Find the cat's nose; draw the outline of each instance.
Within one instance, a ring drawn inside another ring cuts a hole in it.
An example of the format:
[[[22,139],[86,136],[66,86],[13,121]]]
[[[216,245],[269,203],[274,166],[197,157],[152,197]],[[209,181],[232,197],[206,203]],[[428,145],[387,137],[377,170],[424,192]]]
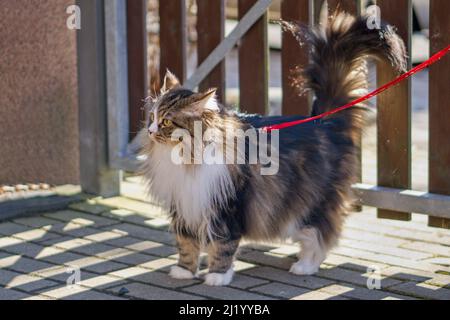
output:
[[[151,124],[148,128],[148,132],[150,136],[151,135],[157,132],[158,130],[157,126],[156,126],[152,124],[152,126]]]

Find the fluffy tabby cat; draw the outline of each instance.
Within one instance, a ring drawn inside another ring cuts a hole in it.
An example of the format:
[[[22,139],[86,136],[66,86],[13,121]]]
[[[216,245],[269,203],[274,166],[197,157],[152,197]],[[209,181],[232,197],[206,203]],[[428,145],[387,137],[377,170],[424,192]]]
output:
[[[183,128],[192,133],[194,121],[202,121],[203,127],[223,131],[232,128],[258,128],[263,126],[302,118],[294,117],[248,115],[229,110],[216,103],[213,90],[197,93],[184,89],[174,75],[167,71],[161,93],[152,103],[143,143],[143,151],[147,158],[143,167],[151,195],[165,205],[170,212],[179,252],[179,265],[172,267],[170,274],[173,278],[186,279],[195,277],[198,270],[199,254],[203,248],[208,252],[209,272],[204,276],[207,285],[228,285],[233,277],[233,259],[241,239],[270,241],[289,238],[302,244],[298,262],[292,265],[290,273],[308,275],[317,272],[327,253],[337,243],[351,196],[351,185],[354,180],[358,149],[356,140],[362,128],[363,107],[355,107],[328,117],[319,122],[305,124],[280,130],[279,170],[276,175],[261,176],[258,164],[174,164],[169,156],[175,143],[170,137],[175,128]],[[311,62],[302,75],[305,86],[316,94],[312,113],[318,114],[346,103],[360,96],[367,88],[365,59],[369,56],[388,59],[397,70],[404,70],[406,66],[405,46],[392,27],[384,24],[380,30],[368,28],[367,17],[356,18],[340,11],[319,27],[309,30],[295,24],[283,23],[296,36],[306,39],[311,50]]]

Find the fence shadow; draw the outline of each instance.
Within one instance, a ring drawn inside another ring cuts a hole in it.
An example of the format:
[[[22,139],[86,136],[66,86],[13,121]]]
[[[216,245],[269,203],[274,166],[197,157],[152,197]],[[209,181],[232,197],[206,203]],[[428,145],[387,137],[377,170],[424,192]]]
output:
[[[177,257],[173,237],[167,230],[167,226],[149,227],[146,223],[149,219],[136,214],[114,218],[114,210],[105,211],[101,216],[72,210],[45,214],[35,217],[17,219],[0,224],[0,263],[1,269],[0,286],[32,295],[42,295],[60,299],[121,299],[186,299],[190,298],[255,299],[307,299],[315,297],[319,299],[368,299],[413,298],[417,296],[405,297],[401,286],[413,286],[418,297],[434,298],[447,297],[449,289],[441,288],[432,289],[420,284],[432,279],[411,274],[401,273],[382,277],[380,290],[368,290],[367,285],[367,267],[375,263],[368,261],[366,266],[347,262],[332,266],[328,265],[313,276],[299,276],[288,273],[289,266],[296,261],[295,253],[285,256],[270,253],[278,246],[263,244],[243,244],[237,256],[235,280],[228,286],[220,288],[203,285],[201,279],[207,270],[206,256],[202,254],[200,278],[192,280],[176,280],[169,277],[168,273],[171,266],[176,264]],[[75,268],[80,270],[80,287],[73,289],[67,286],[72,283]]]

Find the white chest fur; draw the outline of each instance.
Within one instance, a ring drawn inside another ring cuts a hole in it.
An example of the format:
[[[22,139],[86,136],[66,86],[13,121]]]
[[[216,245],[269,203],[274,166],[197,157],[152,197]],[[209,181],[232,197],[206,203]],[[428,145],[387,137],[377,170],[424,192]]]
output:
[[[145,176],[149,183],[149,193],[169,209],[174,206],[178,215],[182,216],[187,226],[194,230],[210,221],[211,215],[215,214],[217,208],[225,204],[228,198],[234,194],[234,186],[228,169],[225,164],[216,164],[210,165],[206,164],[198,165],[188,168],[182,164],[176,164],[171,161],[171,148],[158,144],[154,149],[148,158],[145,170]]]

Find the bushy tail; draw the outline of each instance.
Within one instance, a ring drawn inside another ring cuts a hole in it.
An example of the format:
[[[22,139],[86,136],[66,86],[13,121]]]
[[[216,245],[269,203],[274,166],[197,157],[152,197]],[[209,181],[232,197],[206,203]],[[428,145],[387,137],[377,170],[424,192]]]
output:
[[[296,24],[282,22],[283,26],[294,34],[297,38],[306,40],[311,50],[311,61],[308,67],[304,70],[301,81],[304,88],[312,90],[316,94],[312,112],[314,116],[343,105],[361,96],[367,91],[368,85],[365,58],[372,57],[389,61],[395,69],[403,72],[406,68],[406,49],[403,41],[396,33],[394,27],[383,23],[380,29],[370,29],[369,16],[355,17],[344,12],[337,11],[317,28],[309,29]],[[348,129],[358,129],[362,126],[361,117],[361,108],[351,108],[346,111],[335,114],[330,117],[342,119]]]

